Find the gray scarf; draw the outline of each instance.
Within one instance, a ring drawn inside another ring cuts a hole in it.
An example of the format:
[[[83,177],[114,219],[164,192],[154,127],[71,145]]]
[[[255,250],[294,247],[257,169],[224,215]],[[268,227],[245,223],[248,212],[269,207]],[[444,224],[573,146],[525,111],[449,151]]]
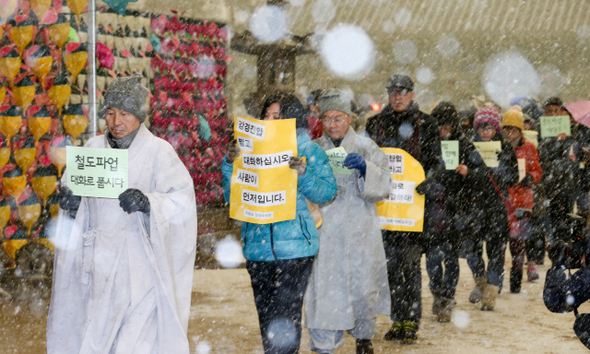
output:
[[[128,149],[131,144],[133,141],[139,130],[139,128],[134,131],[128,135],[122,138],[118,139],[114,138],[108,130],[107,133],[107,140],[112,148],[119,149]]]

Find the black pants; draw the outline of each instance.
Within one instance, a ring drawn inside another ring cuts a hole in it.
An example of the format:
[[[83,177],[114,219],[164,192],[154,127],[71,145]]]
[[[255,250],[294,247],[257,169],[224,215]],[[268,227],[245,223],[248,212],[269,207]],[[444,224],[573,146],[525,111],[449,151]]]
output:
[[[459,277],[459,257],[456,248],[449,242],[442,242],[434,246],[431,246],[427,252],[426,259],[426,266],[427,272],[430,278],[429,286],[431,291],[434,296],[439,296],[448,299],[454,299],[456,289]]]
[[[315,256],[295,259],[266,262],[257,262],[247,261],[246,266],[251,278],[255,303],[258,314],[263,346],[266,354],[283,354],[298,353],[300,347],[302,310],[303,300]]]
[[[391,317],[392,321],[400,321],[409,320],[419,323],[421,318],[422,309],[421,296],[421,272],[420,263],[422,247],[411,240],[417,238],[417,233],[411,232],[402,232],[382,231],[387,262],[387,266],[388,278],[391,295]]]

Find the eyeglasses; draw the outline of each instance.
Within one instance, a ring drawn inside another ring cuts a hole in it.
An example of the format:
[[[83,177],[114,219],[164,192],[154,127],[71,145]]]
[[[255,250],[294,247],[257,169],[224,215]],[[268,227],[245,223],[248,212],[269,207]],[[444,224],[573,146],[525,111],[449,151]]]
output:
[[[406,89],[395,89],[390,91],[389,90],[389,95],[394,97],[397,96],[403,97],[407,96],[410,91]]]
[[[337,124],[338,125],[345,121],[345,118],[340,118],[341,117],[337,118],[330,119],[326,118],[321,118],[322,124],[330,125],[333,122]]]
[[[496,127],[492,126],[479,126],[477,129],[477,131],[486,132],[491,133],[496,131]]]

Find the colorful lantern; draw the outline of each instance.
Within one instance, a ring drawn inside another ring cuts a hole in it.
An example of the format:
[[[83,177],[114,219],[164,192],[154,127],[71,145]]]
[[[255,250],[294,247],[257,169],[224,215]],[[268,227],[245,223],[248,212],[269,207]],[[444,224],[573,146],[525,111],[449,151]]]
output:
[[[28,16],[21,15],[15,17],[15,20],[10,32],[12,40],[18,48],[21,55],[22,55],[24,49],[32,40],[36,27],[36,23],[34,23],[32,18]]]
[[[7,19],[12,15],[14,14],[16,9],[17,9],[19,1],[17,0],[3,0],[5,1],[0,1],[0,15],[3,19]]]
[[[3,230],[7,224],[10,219],[11,215],[11,208],[10,203],[9,203],[7,198],[3,198],[0,202],[0,229]]]
[[[9,256],[13,259],[15,258],[16,251],[25,246],[28,242],[26,235],[22,229],[15,225],[10,225],[5,228],[4,231],[6,239],[3,242],[4,249]]]
[[[3,103],[6,95],[6,88],[3,86],[1,86],[0,89],[0,107]],[[1,34],[0,36],[1,38]]]
[[[61,49],[66,42],[70,31],[70,24],[66,17],[64,13],[60,13],[57,17],[57,22],[50,24],[48,28],[50,37],[55,44]]]
[[[27,198],[23,200],[18,200],[17,206],[18,210],[18,214],[20,219],[23,224],[27,229],[27,234],[30,239],[31,235],[31,231],[32,227],[39,218],[41,214],[41,205],[38,196],[32,191]]]
[[[14,152],[13,152],[15,160],[18,166],[26,173],[26,172],[35,160],[36,154],[35,141],[32,136],[28,135],[28,136],[21,138],[17,143]]]
[[[7,193],[16,199],[18,199],[22,194],[25,191],[27,182],[26,177],[18,166],[14,166],[14,168],[4,173],[2,180],[3,187]]]
[[[5,46],[0,49],[0,70],[5,77],[9,80],[11,86],[13,86],[13,81],[20,69],[22,61],[19,54],[16,49],[12,46]]]
[[[53,84],[49,90],[48,89],[48,94],[51,101],[58,109],[59,116],[61,114],[62,106],[67,103],[70,97],[71,93],[71,86],[66,76],[59,76],[54,79]]]
[[[37,17],[39,19],[43,19],[44,16],[47,11],[51,6],[52,0],[30,0],[30,6],[33,11]]]
[[[72,138],[61,134],[60,136],[55,136],[51,142],[49,149],[49,155],[52,162],[56,167],[58,171],[58,176],[60,179],[64,168],[66,164],[66,146],[72,146],[73,144]]]
[[[84,112],[81,104],[69,106],[65,112],[63,118],[63,124],[66,131],[68,133],[72,136],[74,141],[76,140],[79,135],[85,131],[88,125],[88,120]]]
[[[35,141],[39,141],[40,137],[44,135],[48,131],[51,124],[51,117],[50,113],[45,106],[35,106],[30,109],[28,120],[28,125],[29,129],[35,138]]]
[[[27,49],[26,53],[25,62],[33,71],[41,83],[41,87],[44,88],[45,86],[45,78],[47,74],[51,71],[53,62],[53,58],[50,51],[49,47],[45,45],[39,46],[35,45]]]
[[[22,108],[15,106],[11,106],[9,109],[3,112],[0,112],[0,132],[5,135],[7,139],[9,145],[11,139],[19,130],[22,124]]]
[[[2,141],[0,145],[0,169],[5,166],[8,162],[10,158],[11,154],[11,150],[8,144],[8,140],[5,136],[0,136],[0,138]]]
[[[68,70],[73,76],[73,83],[76,84],[76,78],[82,69],[86,66],[87,60],[87,56],[86,45],[78,43],[68,43],[66,46],[66,53],[65,60],[66,66]]]
[[[34,98],[36,89],[34,83],[29,76],[25,76],[16,83],[13,88],[13,95],[17,105],[23,108],[23,112],[30,105]]]
[[[57,219],[59,212],[59,199],[60,199],[58,194],[54,194],[54,195],[48,198],[47,203],[49,206],[49,213],[52,219],[57,220]]]
[[[34,190],[37,195],[43,199],[43,205],[47,205],[47,201],[48,197],[54,193],[56,189],[57,183],[57,168],[52,165],[48,166],[39,166],[35,171],[31,182]]]
[[[79,24],[80,22],[80,16],[86,7],[88,2],[88,0],[67,0],[67,5],[70,10],[75,14],[76,14],[78,21]]]

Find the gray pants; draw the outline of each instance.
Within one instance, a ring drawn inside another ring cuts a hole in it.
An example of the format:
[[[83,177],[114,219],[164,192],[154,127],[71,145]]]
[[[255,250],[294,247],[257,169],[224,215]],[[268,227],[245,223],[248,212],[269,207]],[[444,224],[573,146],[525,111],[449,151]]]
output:
[[[309,328],[310,337],[310,341],[308,345],[308,349],[315,352],[325,354],[331,354],[343,345],[344,337],[344,330],[330,330]],[[376,318],[369,320],[356,320],[354,328],[346,331],[355,339],[364,339],[371,340],[376,333]]]

